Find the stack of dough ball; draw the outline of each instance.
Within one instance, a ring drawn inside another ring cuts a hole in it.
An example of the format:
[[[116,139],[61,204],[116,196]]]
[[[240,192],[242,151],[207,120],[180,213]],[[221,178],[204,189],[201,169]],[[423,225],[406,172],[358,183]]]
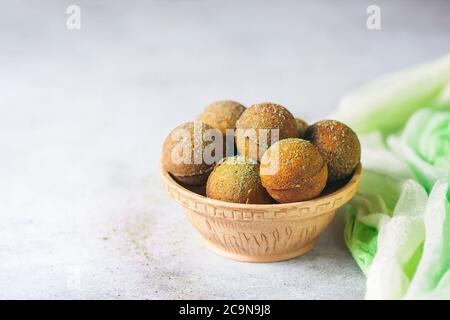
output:
[[[221,131],[224,136],[227,129],[235,129],[236,125],[236,122],[244,111],[245,111],[245,107],[241,104],[237,102],[229,100],[225,100],[223,101],[217,101],[210,104],[205,108],[203,112],[199,115],[198,120],[211,126]]]
[[[326,163],[315,147],[307,141],[297,138],[286,139],[281,140],[270,147],[264,154],[261,161],[261,180],[263,185],[272,197],[277,201],[281,203],[287,203],[308,200],[319,196],[326,184],[328,172]]]
[[[278,140],[297,137],[298,133],[297,124],[294,117],[287,109],[280,105],[272,103],[262,103],[253,105],[244,111],[236,123],[236,145],[238,150],[241,154],[256,160],[260,160],[262,155],[272,143],[270,130],[275,129],[279,130]],[[261,140],[262,135],[266,136]]]
[[[346,125],[338,121],[332,120],[322,120],[310,126],[305,133],[304,138],[311,142],[318,150],[327,163],[329,173],[328,182],[332,183],[349,177],[360,162],[361,148],[359,140],[355,132]]]
[[[327,185],[332,189],[341,185],[351,176],[360,161],[361,147],[357,135],[345,124],[332,120],[324,120],[311,125],[300,118],[296,118],[283,106],[267,102],[253,105],[247,109],[240,103],[228,100],[214,102],[207,106],[197,118],[200,122],[187,122],[174,129],[164,142],[163,151],[163,168],[167,171],[178,181],[194,191],[214,199],[236,203],[253,204],[286,203],[309,200],[318,197]],[[230,139],[229,130],[235,133],[234,139]],[[271,130],[278,130],[273,137]],[[194,124],[203,124],[200,128]],[[241,155],[236,156],[237,150]],[[185,162],[186,156],[190,161]]]
[[[225,158],[217,164],[213,171],[210,175],[207,182],[206,191],[207,196],[214,199],[230,202],[252,204],[267,204],[272,202],[272,200],[262,185],[259,174],[259,164],[252,159],[241,156],[234,156]]]
[[[302,138],[304,135],[309,125],[302,119],[296,117],[295,120],[297,125],[298,135],[297,137],[300,138]]]
[[[213,159],[207,159],[208,154],[215,157],[214,151],[208,152],[212,149],[222,152],[220,159],[223,155],[223,141],[207,141],[204,138],[205,132],[212,130],[208,133],[214,133],[218,136],[222,136],[220,132],[208,125],[200,122],[187,122],[176,127],[167,137],[163,146],[163,158],[162,160],[164,169],[173,175],[175,179],[184,184],[195,186],[205,184],[209,175],[213,169],[215,164]]]

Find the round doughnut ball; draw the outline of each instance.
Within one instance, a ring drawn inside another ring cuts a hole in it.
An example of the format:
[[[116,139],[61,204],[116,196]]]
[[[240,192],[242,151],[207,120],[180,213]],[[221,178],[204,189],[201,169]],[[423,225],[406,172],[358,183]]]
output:
[[[298,134],[298,138],[302,138],[307,129],[309,125],[302,119],[296,117],[295,119],[297,126]]]
[[[298,137],[298,132],[297,125],[294,117],[287,109],[280,105],[272,103],[256,104],[246,109],[236,123],[236,135],[235,139],[237,148],[240,153],[255,160],[260,160],[262,155],[272,143],[284,139]],[[278,129],[278,140],[272,141],[272,129]]]
[[[198,120],[211,126],[221,131],[224,136],[227,129],[235,129],[236,125],[236,122],[244,111],[245,107],[241,104],[237,102],[229,100],[222,101],[217,101],[210,104],[206,107],[202,113],[198,116]]]
[[[310,126],[305,133],[304,138],[311,142],[318,150],[327,163],[329,174],[328,182],[334,182],[349,177],[353,172],[356,166],[359,164],[361,155],[361,148],[359,140],[354,131],[346,125],[338,121],[332,120],[322,120]]]
[[[264,154],[261,161],[261,169],[260,173],[262,184],[273,198],[280,203],[287,203],[308,200],[319,196],[326,184],[328,172],[326,163],[315,147],[307,141],[297,138],[290,138],[278,142],[272,145]]]
[[[179,182],[189,185],[204,185],[215,164],[215,160],[223,158],[223,141],[221,133],[217,130],[206,124],[199,122],[187,122],[178,126],[167,136],[163,145],[163,151],[162,160],[163,168],[170,173]],[[207,141],[204,136],[209,134],[214,135],[217,139]]]
[[[213,171],[210,175],[207,182],[206,191],[207,196],[214,199],[230,202],[252,204],[270,204],[272,200],[262,185],[259,174],[259,164],[252,159],[241,156],[234,156],[225,158],[217,164]]]

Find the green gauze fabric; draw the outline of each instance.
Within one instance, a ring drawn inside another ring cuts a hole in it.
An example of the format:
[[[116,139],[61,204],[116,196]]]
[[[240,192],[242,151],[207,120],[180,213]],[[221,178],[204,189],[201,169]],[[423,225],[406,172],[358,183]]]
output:
[[[450,110],[437,111],[424,109],[416,112],[408,121],[401,135],[394,135],[389,137],[387,141],[390,148],[395,153],[410,166],[419,182],[424,186],[427,191],[430,191],[435,182],[440,178],[445,178],[449,179],[450,165]]]
[[[350,94],[343,99],[340,108],[332,117],[348,124],[359,134],[362,146],[362,162],[364,171],[359,192],[345,208],[346,214],[345,240],[355,260],[367,276],[366,299],[450,299],[450,149],[450,55],[434,62],[388,76]]]
[[[330,117],[343,121],[360,134],[365,134],[375,131],[379,131],[384,135],[395,132],[402,128],[410,116],[417,110],[425,107],[430,108],[448,107],[450,103],[450,54],[435,61],[382,77],[343,97],[336,113]]]

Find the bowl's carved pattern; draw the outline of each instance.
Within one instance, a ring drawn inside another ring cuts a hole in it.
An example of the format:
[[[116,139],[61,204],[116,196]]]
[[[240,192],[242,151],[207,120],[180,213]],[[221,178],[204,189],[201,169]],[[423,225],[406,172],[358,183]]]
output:
[[[196,229],[201,233],[205,240],[226,251],[241,255],[246,255],[258,257],[262,256],[282,255],[300,249],[310,242],[314,240],[321,231],[325,228],[335,215],[335,211],[320,215],[306,223],[302,220],[295,223],[287,221],[264,221],[260,222],[257,229],[253,224],[242,220],[230,220],[219,217],[209,217],[190,209],[186,209],[187,214]]]
[[[261,220],[280,220],[278,219],[289,220],[308,219],[313,216],[335,210],[351,199],[351,196],[346,195],[336,196],[330,199],[324,199],[314,204],[307,203],[303,206],[299,205],[288,208],[276,210],[254,210],[250,209],[244,210],[240,210],[232,208],[233,204],[231,203],[227,206],[214,206],[206,204],[182,194],[175,188],[166,184],[166,189],[171,196],[185,208],[211,217],[215,217],[232,220],[254,221]]]

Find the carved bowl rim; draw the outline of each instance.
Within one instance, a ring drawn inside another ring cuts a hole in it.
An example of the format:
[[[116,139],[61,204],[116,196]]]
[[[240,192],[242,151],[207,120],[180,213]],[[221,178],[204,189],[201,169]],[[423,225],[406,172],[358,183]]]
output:
[[[249,204],[235,203],[212,199],[192,191],[184,187],[174,180],[170,174],[160,165],[160,172],[164,182],[170,187],[180,193],[185,197],[194,201],[217,208],[232,210],[253,211],[251,212],[257,211],[261,212],[268,211],[283,211],[296,210],[304,208],[313,208],[325,203],[333,203],[333,207],[327,209],[327,211],[332,211],[337,209],[351,199],[356,192],[363,172],[361,163],[359,163],[355,169],[352,177],[347,183],[331,193],[323,195],[313,199],[305,201],[288,203],[264,204]],[[335,199],[345,198],[347,199],[343,202],[336,204]]]

